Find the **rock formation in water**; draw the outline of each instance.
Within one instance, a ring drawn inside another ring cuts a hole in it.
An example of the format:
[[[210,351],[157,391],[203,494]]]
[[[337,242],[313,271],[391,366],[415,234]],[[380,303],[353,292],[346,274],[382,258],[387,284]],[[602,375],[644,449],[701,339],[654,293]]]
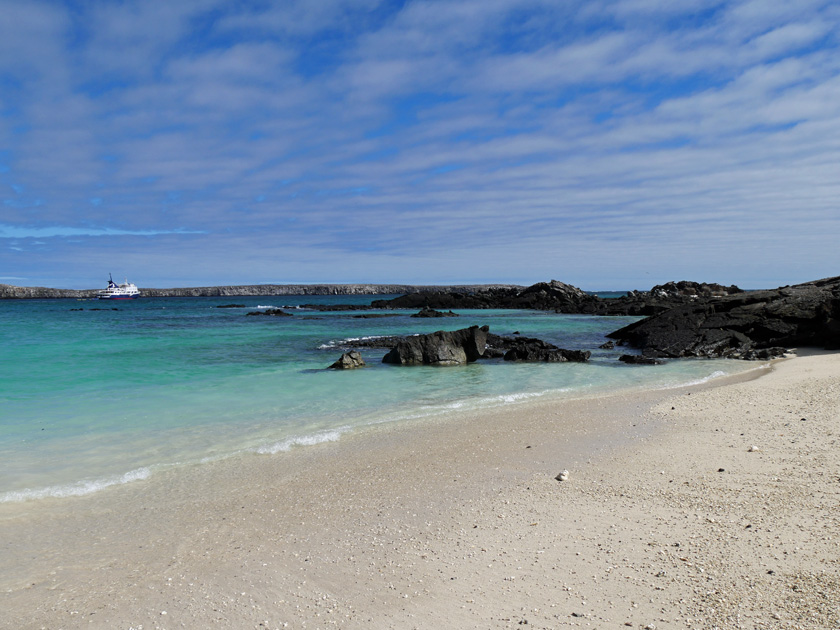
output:
[[[513,337],[506,337],[493,334],[488,334],[487,347],[484,354],[485,358],[496,358],[500,357],[507,361],[556,362],[587,362],[592,354],[588,351],[563,349],[539,339],[519,336]]]
[[[412,318],[430,318],[453,317],[458,317],[459,315],[455,313],[450,310],[445,312],[423,307],[420,311],[416,313],[411,315]]]
[[[353,350],[342,354],[338,360],[328,367],[331,369],[339,369],[341,370],[361,368],[367,366],[361,355],[358,351]]]
[[[488,327],[472,327],[451,332],[439,331],[433,333],[407,337],[398,342],[383,359],[384,363],[404,365],[455,365],[473,362],[482,357],[486,346]]]
[[[401,337],[384,337],[350,340],[341,344],[346,347],[367,347],[376,348],[389,347],[390,351],[383,357],[383,362],[402,365],[457,365],[484,359],[504,359],[508,361],[579,362],[587,361],[591,354],[587,351],[562,349],[539,339],[520,337],[505,337],[490,333],[487,326],[480,327],[472,327],[450,332],[445,331]]]
[[[257,311],[251,311],[245,314],[248,316],[259,316],[282,317],[293,317],[293,315],[281,309],[273,308]]]

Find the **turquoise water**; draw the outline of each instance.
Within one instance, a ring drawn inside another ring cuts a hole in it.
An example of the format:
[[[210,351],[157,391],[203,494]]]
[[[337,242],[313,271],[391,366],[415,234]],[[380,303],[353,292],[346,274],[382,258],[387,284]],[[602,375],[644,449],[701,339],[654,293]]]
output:
[[[58,300],[0,301],[0,502],[85,494],[111,485],[142,479],[164,468],[228,457],[245,452],[274,454],[328,440],[365,425],[436,416],[451,410],[510,405],[536,397],[576,396],[633,387],[670,387],[756,366],[730,361],[674,361],[664,366],[627,366],[615,360],[624,350],[600,350],[605,335],[637,318],[601,318],[526,311],[460,311],[460,319],[410,319],[410,311],[395,311],[385,318],[357,318],[358,312],[323,312],[295,309],[291,318],[246,317],[248,311],[310,303],[368,303],[379,296],[286,296],[269,298],[150,298],[118,303]],[[590,349],[594,355],[588,364],[512,364],[497,360],[450,368],[390,366],[380,363],[385,350],[362,349],[369,369],[342,372],[324,369],[342,354],[341,340],[371,336],[452,330],[474,324],[490,326],[491,332],[539,337],[568,349]],[[236,302],[245,308],[216,308]]]

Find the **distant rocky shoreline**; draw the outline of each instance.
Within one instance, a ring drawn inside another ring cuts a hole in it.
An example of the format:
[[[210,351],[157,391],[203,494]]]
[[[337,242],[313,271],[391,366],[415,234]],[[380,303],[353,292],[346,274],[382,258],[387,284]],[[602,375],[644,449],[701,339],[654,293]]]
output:
[[[522,286],[506,284],[452,285],[354,284],[264,284],[260,285],[233,285],[202,287],[170,288],[139,288],[143,297],[214,297],[306,295],[362,295],[407,294],[421,292],[477,292],[500,289],[522,289]],[[0,299],[85,299],[94,298],[99,289],[58,289],[42,287],[20,287],[0,283]]]

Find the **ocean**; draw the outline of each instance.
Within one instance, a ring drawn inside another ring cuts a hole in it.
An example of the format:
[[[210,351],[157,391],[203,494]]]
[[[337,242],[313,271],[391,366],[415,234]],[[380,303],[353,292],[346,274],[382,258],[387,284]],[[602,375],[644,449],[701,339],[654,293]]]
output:
[[[116,484],[140,482],[159,471],[241,456],[281,457],[289,450],[333,440],[372,424],[430,419],[454,411],[518,405],[531,400],[588,396],[620,390],[676,387],[755,368],[756,364],[723,360],[674,360],[660,366],[627,366],[616,359],[627,349],[600,350],[606,334],[639,318],[595,317],[512,310],[461,310],[457,319],[411,319],[411,311],[365,311],[389,316],[363,319],[357,311],[327,312],[298,308],[303,304],[368,304],[381,296],[280,296],[272,298],[142,298],[134,301],[0,300],[0,503],[85,495]],[[460,328],[487,324],[493,333],[538,337],[564,348],[591,350],[590,363],[540,364],[485,361],[458,367],[400,367],[380,363],[385,349],[361,349],[367,369],[339,371],[325,369],[341,355],[343,341],[381,335],[402,335]],[[293,317],[251,317],[247,312],[286,307]],[[244,305],[236,308],[217,308],[234,303]]]

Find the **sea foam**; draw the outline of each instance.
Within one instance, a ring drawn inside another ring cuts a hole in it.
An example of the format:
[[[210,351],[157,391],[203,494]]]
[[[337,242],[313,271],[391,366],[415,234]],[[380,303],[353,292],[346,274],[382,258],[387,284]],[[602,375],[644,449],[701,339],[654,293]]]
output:
[[[26,489],[14,491],[8,491],[0,494],[0,503],[8,503],[49,498],[62,498],[92,494],[108,487],[146,479],[151,475],[151,470],[145,466],[128,472],[124,474],[95,480],[85,480],[70,484],[53,486],[37,489]]]
[[[272,444],[256,448],[253,451],[259,454],[268,454],[270,455],[288,451],[297,446],[310,446],[322,443],[329,442],[338,441],[343,433],[347,432],[351,428],[347,427],[340,427],[336,429],[324,431],[309,435],[291,437]]]

